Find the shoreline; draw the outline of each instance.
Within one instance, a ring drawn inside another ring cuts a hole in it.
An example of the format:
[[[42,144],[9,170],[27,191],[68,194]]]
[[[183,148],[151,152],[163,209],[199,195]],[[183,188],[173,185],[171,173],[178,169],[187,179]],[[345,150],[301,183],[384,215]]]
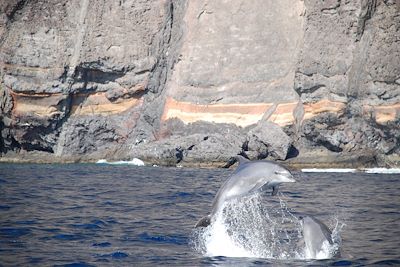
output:
[[[314,155],[307,154],[285,160],[275,160],[292,170],[311,169],[352,169],[381,168],[400,168],[400,155],[362,155],[358,154],[354,155],[323,155],[317,153]],[[99,157],[90,157],[89,155],[77,157],[57,157],[52,154],[34,151],[36,152],[12,153],[0,156],[0,163],[27,164],[94,164],[100,160],[105,159],[109,162],[124,161],[131,161],[134,157],[129,158]],[[189,161],[185,160],[178,162],[172,162],[168,159],[150,158],[137,158],[144,162],[145,166],[175,167],[192,168],[205,168],[209,169],[228,168],[233,164],[223,160],[210,160],[204,159],[200,161]],[[265,160],[271,160],[267,158]]]

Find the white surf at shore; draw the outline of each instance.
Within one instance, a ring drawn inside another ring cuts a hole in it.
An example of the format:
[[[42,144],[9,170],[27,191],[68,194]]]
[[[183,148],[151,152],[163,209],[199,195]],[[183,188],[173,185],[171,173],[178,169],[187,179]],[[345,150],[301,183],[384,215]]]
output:
[[[145,165],[143,161],[137,158],[134,158],[130,161],[120,161],[110,162],[105,159],[98,160],[96,163],[97,164],[103,164],[120,165],[128,165],[143,166]]]
[[[400,168],[364,168],[360,169],[344,168],[325,168],[327,169],[321,168],[305,168],[300,170],[305,173],[313,173],[317,172],[324,173],[348,173],[363,172],[367,173],[386,174],[400,174]]]

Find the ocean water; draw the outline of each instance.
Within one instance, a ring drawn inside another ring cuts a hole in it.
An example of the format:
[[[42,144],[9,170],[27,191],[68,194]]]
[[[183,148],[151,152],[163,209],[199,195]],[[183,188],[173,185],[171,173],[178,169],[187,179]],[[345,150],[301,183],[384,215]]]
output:
[[[279,196],[273,197],[267,194],[252,195],[242,200],[231,202],[213,225],[205,229],[193,229],[194,224],[210,211],[212,199],[223,182],[233,170],[217,169],[195,169],[85,164],[51,165],[19,164],[0,164],[0,266],[239,266],[329,266],[400,265],[400,174],[338,173],[294,173],[297,183],[281,185]],[[297,216],[308,213],[322,221],[333,231],[337,250],[322,259],[308,259],[303,252]]]

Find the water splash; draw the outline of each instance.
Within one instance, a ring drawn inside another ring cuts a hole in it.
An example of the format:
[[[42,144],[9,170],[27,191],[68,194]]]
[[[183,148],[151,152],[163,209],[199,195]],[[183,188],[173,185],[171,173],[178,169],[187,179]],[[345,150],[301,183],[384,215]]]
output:
[[[302,228],[299,220],[289,209],[286,202],[280,197],[275,200],[269,200],[266,204],[261,194],[254,194],[247,197],[233,200],[226,202],[221,212],[217,213],[213,221],[209,227],[196,229],[192,238],[192,245],[196,251],[205,256],[248,257],[278,259],[305,259],[310,258],[307,252],[302,239]],[[333,232],[334,245],[327,244],[317,256],[321,258],[331,258],[339,248],[340,240],[339,232],[341,228],[338,222]]]

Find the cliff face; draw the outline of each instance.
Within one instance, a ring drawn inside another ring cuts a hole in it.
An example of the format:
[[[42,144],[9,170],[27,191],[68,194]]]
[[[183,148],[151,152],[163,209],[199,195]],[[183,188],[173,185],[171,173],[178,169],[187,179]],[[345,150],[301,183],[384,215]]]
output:
[[[0,3],[0,64],[1,69],[0,106],[0,150],[3,160],[66,161],[85,161],[103,158],[125,159],[135,157],[162,164],[205,164],[225,162],[233,155],[244,152],[253,158],[289,159],[294,163],[322,164],[327,163],[396,165],[399,160],[400,144],[400,3],[393,1],[365,0],[349,1],[336,0],[328,1],[311,0],[255,1],[175,1],[171,0],[141,1],[76,0],[38,1],[14,0]]]
[[[169,50],[173,48],[172,40],[174,17],[174,12],[182,12],[169,1],[97,1],[89,0],[59,1],[17,1],[3,5],[5,23],[2,32],[1,40],[2,82],[1,86],[3,127],[2,132],[3,141],[1,151],[8,154],[10,150],[19,151],[46,151],[52,159],[73,160],[108,157],[120,148],[124,148],[130,136],[142,129],[142,121],[147,109],[155,103],[154,99],[163,89],[171,59],[167,57]],[[156,109],[150,113],[156,118],[158,114]]]

